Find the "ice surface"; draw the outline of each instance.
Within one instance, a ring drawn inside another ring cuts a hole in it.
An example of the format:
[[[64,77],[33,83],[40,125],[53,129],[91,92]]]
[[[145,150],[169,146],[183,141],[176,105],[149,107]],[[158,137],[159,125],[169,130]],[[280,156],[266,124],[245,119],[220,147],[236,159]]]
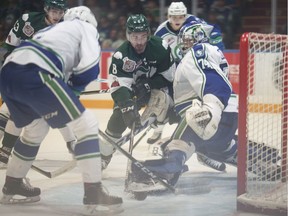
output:
[[[166,194],[159,196],[148,196],[146,200],[142,201],[138,201],[130,198],[124,191],[124,182],[126,171],[127,158],[116,151],[109,166],[102,174],[103,183],[110,193],[115,195],[122,196],[124,201],[123,206],[125,211],[119,215],[132,216],[198,216],[259,216],[260,214],[245,213],[236,211],[236,168],[227,165],[227,173],[221,173],[213,170],[198,163],[195,155],[188,161],[189,171],[184,174],[179,181],[179,184],[190,187],[190,195],[182,195]],[[50,179],[32,170],[27,173],[32,185],[41,188],[42,192],[40,202],[32,204],[18,205],[0,205],[0,216],[28,216],[79,215],[81,211],[82,205],[83,191],[80,171],[76,168],[66,173],[53,179]],[[42,144],[35,164],[45,170],[54,170],[56,169],[71,159],[71,155],[67,151],[65,142],[57,130],[51,130]],[[147,157],[149,145],[145,141],[152,134],[152,130],[148,134],[135,149],[133,154],[138,160]],[[98,109],[93,111],[98,118],[100,129],[104,130],[111,114],[111,110],[106,110]],[[164,137],[172,133],[174,126],[166,126],[164,129]],[[5,178],[5,170],[0,170],[0,185],[3,186]],[[140,134],[135,137],[135,141],[141,135]],[[128,143],[123,146],[127,149]]]

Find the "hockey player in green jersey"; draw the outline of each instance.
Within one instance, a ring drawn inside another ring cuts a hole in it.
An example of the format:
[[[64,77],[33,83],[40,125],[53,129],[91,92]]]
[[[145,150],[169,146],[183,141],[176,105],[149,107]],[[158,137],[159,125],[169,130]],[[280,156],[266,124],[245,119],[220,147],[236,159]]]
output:
[[[43,12],[32,12],[23,14],[15,23],[13,28],[11,29],[3,46],[7,51],[3,58],[5,58],[13,51],[15,47],[19,45],[23,40],[32,38],[33,35],[38,31],[51,25],[57,24],[60,20],[61,21],[67,8],[66,0],[45,0]],[[0,149],[0,163],[8,164],[7,163],[15,142],[18,138],[22,130],[16,127],[10,119],[10,113],[5,103],[0,107],[0,141],[3,136],[2,146]],[[71,130],[65,127],[66,128],[59,129],[64,138],[68,147],[76,139]]]
[[[114,106],[113,113],[109,120],[105,133],[115,140],[119,139],[128,126],[130,129],[134,123],[140,123],[139,109],[147,104],[152,90],[155,89],[168,92],[172,85],[174,74],[176,68],[169,45],[165,41],[158,37],[150,35],[150,29],[149,24],[145,16],[141,14],[136,14],[128,17],[126,25],[126,33],[127,41],[122,44],[114,53],[112,57],[112,62],[109,69],[109,76],[111,95],[114,101]],[[105,169],[110,161],[114,150],[112,145],[106,142],[100,142],[100,148],[102,156],[102,168]]]
[[[44,12],[32,12],[23,14],[15,23],[13,28],[10,31],[6,40],[4,44],[4,48],[6,48],[7,52],[4,57],[4,58],[8,56],[16,46],[18,46],[22,40],[29,39],[38,31],[50,25],[56,24],[62,19],[67,8],[66,0],[45,0],[44,8]]]

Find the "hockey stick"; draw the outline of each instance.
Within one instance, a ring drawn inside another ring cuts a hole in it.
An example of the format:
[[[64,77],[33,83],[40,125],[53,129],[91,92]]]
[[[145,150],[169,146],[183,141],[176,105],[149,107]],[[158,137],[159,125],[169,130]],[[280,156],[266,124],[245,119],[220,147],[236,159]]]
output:
[[[149,126],[141,136],[140,138],[139,136],[139,138],[135,143],[133,146],[132,150],[134,150],[134,149],[140,142],[148,133],[151,129],[152,128],[150,124]]]
[[[86,95],[97,94],[110,93],[110,89],[103,89],[101,90],[97,90],[85,91],[81,92],[81,95]]]
[[[156,117],[149,117],[142,125],[142,126],[135,128],[134,133],[134,135],[136,135],[149,126],[156,120]],[[123,145],[130,140],[131,133],[129,131],[129,133],[123,136],[120,139],[119,138],[115,144],[119,145],[117,146],[121,146]]]
[[[129,192],[128,187],[131,180],[130,178],[131,174],[130,176],[131,170],[131,164],[132,166],[131,160],[128,160],[126,170],[126,176],[124,184],[124,190],[125,192]],[[134,122],[131,129],[129,147],[129,151],[128,151],[130,155],[132,155],[134,139],[135,123],[136,122]]]
[[[100,130],[99,129],[99,134],[111,144],[125,156],[132,161],[130,162],[132,163],[139,168],[142,172],[146,174],[152,179],[159,181],[160,185],[161,184],[169,190],[175,194],[176,193],[176,189],[171,185],[167,183],[158,176],[156,175],[143,165],[142,163],[135,159],[135,158],[122,148],[103,132]]]
[[[99,78],[93,81],[100,82],[108,83],[108,79]]]
[[[32,169],[41,174],[49,178],[53,178],[58,176],[64,173],[73,169],[74,167],[75,169],[76,164],[76,160],[72,159],[74,160],[70,161],[63,166],[54,171],[46,171],[34,165],[31,166]]]

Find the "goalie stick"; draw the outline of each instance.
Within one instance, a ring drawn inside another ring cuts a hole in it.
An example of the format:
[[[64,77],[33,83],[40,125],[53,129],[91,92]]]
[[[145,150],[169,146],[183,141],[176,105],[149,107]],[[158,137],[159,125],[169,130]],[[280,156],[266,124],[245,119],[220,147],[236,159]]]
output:
[[[58,176],[66,172],[71,170],[76,167],[76,160],[72,159],[74,160],[68,162],[63,166],[53,171],[46,171],[34,165],[31,166],[32,169],[37,172],[49,178],[53,178]]]
[[[160,184],[161,184],[175,194],[176,192],[175,188],[171,185],[167,183],[162,179],[156,175],[143,165],[142,163],[135,159],[135,158],[122,148],[103,132],[100,130],[99,129],[99,134],[105,139],[119,151],[130,160],[131,160],[131,164],[132,163],[136,166],[143,172],[149,176],[151,178],[160,182]]]

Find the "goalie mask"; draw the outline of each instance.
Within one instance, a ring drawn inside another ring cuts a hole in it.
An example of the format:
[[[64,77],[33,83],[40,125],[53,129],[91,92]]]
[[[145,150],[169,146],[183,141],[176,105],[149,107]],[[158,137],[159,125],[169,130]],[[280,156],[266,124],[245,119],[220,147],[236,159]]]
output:
[[[127,20],[126,27],[126,35],[127,39],[138,54],[139,54],[143,53],[145,49],[150,36],[150,29],[149,24],[147,19],[144,15],[140,14],[136,14],[134,15],[130,15]]]
[[[207,36],[207,34],[202,25],[194,21],[184,25],[180,30],[179,34],[178,35],[178,45],[180,45],[181,51],[183,55],[187,53],[191,47],[195,45],[195,44],[204,43],[209,41],[209,39]]]
[[[91,24],[96,28],[97,28],[97,23],[96,19],[94,15],[88,7],[84,6],[77,6],[79,7],[74,7],[67,10],[64,16],[64,20],[71,20],[76,18],[83,21],[87,22]]]

